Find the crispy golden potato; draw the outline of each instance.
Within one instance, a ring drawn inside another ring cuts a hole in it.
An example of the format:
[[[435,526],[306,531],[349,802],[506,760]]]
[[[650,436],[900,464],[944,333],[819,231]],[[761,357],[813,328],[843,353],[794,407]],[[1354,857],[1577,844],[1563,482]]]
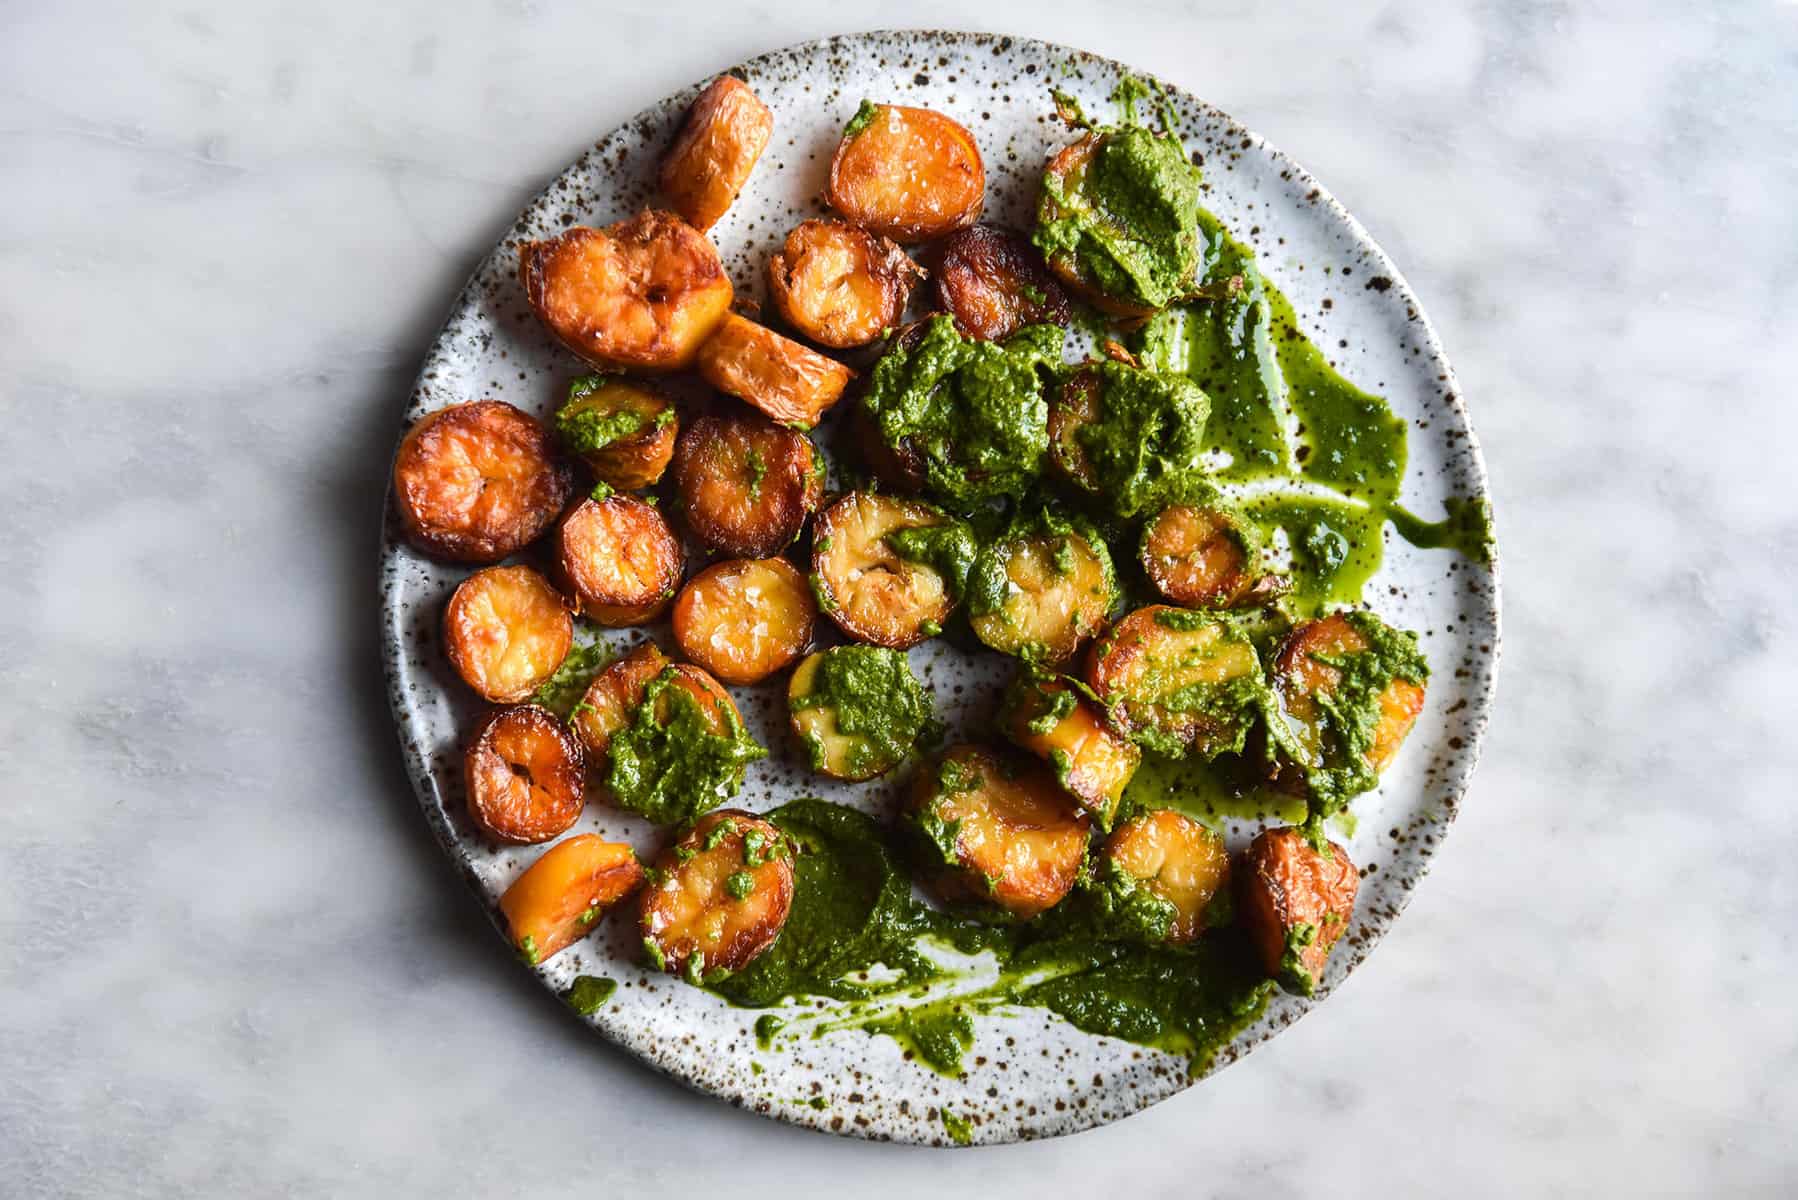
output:
[[[1118,596],[1108,552],[1071,527],[1045,528],[1004,538],[981,549],[969,586],[969,617],[974,632],[987,646],[1037,665],[1058,667],[1072,660],[1082,643],[1101,630]]]
[[[798,659],[810,643],[818,610],[806,578],[785,558],[729,560],[713,564],[689,581],[676,599],[673,614],[674,635],[683,655],[724,681],[736,685],[754,685]]]
[[[1165,597],[1184,606],[1219,608],[1251,607],[1272,601],[1285,591],[1289,581],[1263,571],[1254,554],[1254,543],[1237,517],[1217,508],[1174,505],[1159,512],[1144,528],[1140,556],[1146,574]]]
[[[773,125],[772,113],[743,81],[724,74],[713,81],[694,101],[683,125],[663,160],[659,184],[674,210],[701,232],[707,230],[722,217],[741,191],[770,138]]]
[[[1207,908],[1228,883],[1230,859],[1222,838],[1197,821],[1171,810],[1155,810],[1137,814],[1119,826],[1106,843],[1105,858],[1143,887],[1172,906],[1173,914],[1166,940],[1180,945],[1196,940],[1207,926]]]
[[[689,423],[677,446],[674,473],[682,513],[695,537],[718,553],[744,558],[770,558],[797,538],[823,498],[824,465],[808,437],[754,414],[739,412],[728,415],[705,415]]]
[[[498,903],[506,919],[513,944],[532,966],[547,960],[597,927],[603,912],[640,886],[645,874],[631,845],[608,842],[594,834],[580,834],[552,846],[506,889]]]
[[[1178,755],[1194,753],[1208,759],[1226,751],[1241,750],[1248,730],[1260,712],[1258,698],[1264,685],[1259,659],[1251,642],[1224,619],[1169,606],[1153,605],[1129,613],[1091,647],[1086,680],[1105,709],[1108,723],[1131,739],[1160,752]]]
[[[1368,640],[1346,615],[1339,613],[1294,628],[1282,644],[1274,663],[1274,685],[1289,727],[1299,739],[1312,765],[1325,765],[1329,754],[1321,725],[1324,715],[1318,699],[1335,691],[1341,679],[1340,669],[1323,660],[1365,653],[1371,649]],[[1426,694],[1424,685],[1394,677],[1378,695],[1379,714],[1365,759],[1375,772],[1383,771],[1396,754],[1422,710]]]
[[[910,294],[924,273],[896,243],[839,220],[812,219],[801,224],[788,235],[783,248],[768,260],[771,297],[782,317],[800,333],[823,346],[840,349],[865,346],[898,325]]]
[[[685,567],[682,546],[658,508],[632,496],[619,494],[603,500],[587,499],[571,510],[560,525],[557,537],[558,567],[582,614],[602,625],[620,627],[641,624],[654,619],[673,598]]]
[[[641,894],[640,925],[646,956],[657,967],[699,983],[716,972],[739,972],[771,945],[783,927],[791,906],[794,884],[790,845],[777,827],[740,809],[722,809],[701,817],[690,832],[662,852],[655,861],[657,880]]]
[[[496,709],[478,726],[464,753],[465,776],[471,817],[482,832],[496,841],[519,844],[549,841],[567,830],[579,817],[585,800],[583,762],[580,747],[571,731],[547,709],[528,704]]]
[[[573,623],[566,601],[542,576],[527,566],[487,567],[464,580],[453,593],[444,615],[443,640],[447,657],[462,679],[487,701],[508,704],[526,699],[557,670],[572,645]]]
[[[1075,253],[1053,254],[1047,260],[1049,268],[1078,296],[1102,312],[1130,321],[1141,321],[1154,314],[1157,309],[1108,294],[1089,277]],[[1063,194],[1071,196],[1081,194],[1086,173],[1100,147],[1102,134],[1088,133],[1054,155],[1047,167],[1047,173],[1060,179]],[[1065,212],[1046,192],[1042,198],[1039,220],[1044,223],[1058,219]]]
[[[520,249],[520,275],[529,303],[547,329],[571,351],[597,366],[621,370],[668,371],[687,368],[728,312],[734,292],[714,247],[703,234],[671,212],[647,211],[601,230],[576,226],[547,241],[524,243]]]
[[[636,710],[643,702],[647,687],[670,663],[655,643],[644,643],[610,664],[596,675],[570,715],[570,724],[582,746],[587,765],[596,775],[605,765],[613,735],[630,723]]]
[[[507,403],[485,400],[444,408],[421,419],[403,439],[394,464],[393,495],[405,537],[420,552],[450,561],[484,564],[499,561],[538,538],[556,518],[571,491],[572,479],[566,466],[555,461],[549,435],[537,421]]]
[[[1048,763],[1061,784],[1092,817],[1101,829],[1110,830],[1125,790],[1141,761],[1141,749],[1106,726],[1101,711],[1066,683],[1025,673],[1018,676],[1007,690],[1000,710],[999,727],[1013,743]]]
[[[1289,991],[1311,995],[1321,979],[1330,950],[1346,930],[1353,913],[1359,882],[1358,871],[1342,847],[1331,841],[1327,854],[1316,849],[1298,829],[1285,827],[1262,831],[1245,851],[1240,867],[1235,873],[1238,911],[1265,969]]]
[[[1072,317],[1067,296],[1028,241],[997,225],[975,224],[950,236],[944,243],[935,269],[934,284],[939,303],[953,318],[963,336],[985,340],[1003,340],[1025,325],[1043,323],[1066,326]]]
[[[715,388],[743,400],[782,425],[810,428],[839,400],[854,373],[840,363],[736,314],[730,314],[700,350],[696,365],[701,375]]]
[[[1087,847],[1091,819],[1071,805],[1054,778],[1039,763],[1016,755],[972,745],[958,745],[914,777],[908,816],[918,832],[931,845],[932,869],[926,881],[942,900],[994,906],[1015,919],[1029,919],[1061,902],[1074,887]]]
[[[568,400],[556,414],[554,425],[559,440],[569,452],[581,456],[599,480],[622,492],[647,487],[660,480],[672,457],[678,431],[678,416],[672,401],[650,385],[615,376],[588,375],[571,383]]]
[[[903,244],[938,238],[975,222],[984,203],[984,167],[973,135],[961,123],[929,109],[864,103],[850,123],[834,154],[824,201],[857,225]]]
[[[813,533],[812,582],[821,609],[852,638],[891,648],[906,649],[939,631],[953,608],[955,599],[942,575],[927,565],[903,559],[886,544],[887,536],[903,528],[948,524],[948,515],[923,503],[867,492],[851,492],[820,514]]]

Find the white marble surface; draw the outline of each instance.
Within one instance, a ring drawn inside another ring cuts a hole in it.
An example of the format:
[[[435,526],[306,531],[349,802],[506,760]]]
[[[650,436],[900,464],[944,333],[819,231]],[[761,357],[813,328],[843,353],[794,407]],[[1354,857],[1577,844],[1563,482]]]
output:
[[[1798,551],[1791,381],[1798,372],[1798,7],[1679,3],[1216,4],[917,4],[866,16],[818,2],[640,9],[606,23],[596,5],[406,3],[375,4],[0,5],[0,664],[0,1194],[18,1195],[708,1194],[737,1197],[1093,1194],[1784,1195],[1798,1189],[1798,902],[1793,589]],[[383,476],[405,388],[457,285],[528,196],[597,134],[663,93],[757,51],[863,24],[967,25],[971,21],[1106,52],[1190,85],[1301,159],[1381,238],[1425,300],[1457,365],[1493,470],[1506,575],[1507,647],[1487,759],[1436,870],[1370,963],[1307,1021],[1202,1087],[1127,1122],[1070,1139],[956,1155],[833,1140],[746,1116],[676,1088],[596,1042],[501,954],[415,812],[382,697],[373,614],[373,556]]]

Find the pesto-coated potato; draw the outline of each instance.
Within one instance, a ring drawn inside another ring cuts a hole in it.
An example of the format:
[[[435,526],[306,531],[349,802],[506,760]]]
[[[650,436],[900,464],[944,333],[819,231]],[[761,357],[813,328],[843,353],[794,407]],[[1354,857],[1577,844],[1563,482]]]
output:
[[[1312,995],[1323,973],[1330,950],[1345,931],[1353,913],[1360,877],[1342,846],[1327,842],[1327,851],[1318,851],[1298,829],[1285,827],[1262,831],[1246,850],[1235,874],[1237,911],[1267,972],[1291,993]]]
[[[1081,429],[1099,423],[1103,414],[1103,384],[1095,372],[1077,369],[1066,380],[1050,405],[1048,419],[1049,461],[1063,476],[1086,492],[1096,495],[1101,491],[1101,483],[1079,436]]]
[[[984,203],[984,167],[974,137],[961,123],[930,109],[864,103],[846,128],[832,160],[824,202],[858,225],[904,244],[934,239],[974,223]]]
[[[572,382],[567,402],[558,410],[553,424],[561,445],[584,460],[598,479],[617,490],[628,491],[650,486],[659,480],[671,460],[678,432],[678,415],[671,400],[650,385],[616,376],[589,375]]]
[[[730,313],[701,348],[695,363],[702,377],[715,388],[743,400],[782,425],[810,428],[839,400],[853,375],[846,366],[745,318]]]
[[[690,831],[656,858],[654,882],[641,894],[640,927],[646,957],[653,966],[696,982],[743,969],[775,941],[789,914],[794,888],[791,846],[777,827],[740,809],[720,809],[699,819]]]
[[[1074,887],[1087,849],[1091,820],[1071,803],[1052,775],[1039,763],[1015,754],[971,745],[955,746],[914,777],[907,819],[930,848],[931,869],[925,882],[945,902],[995,907],[1014,919],[1029,919],[1060,903]]]
[[[461,678],[483,698],[494,703],[514,703],[528,698],[561,664],[572,645],[573,623],[566,601],[539,573],[526,566],[487,567],[466,579],[456,588],[445,611],[442,634],[446,655]]]
[[[594,834],[581,834],[567,839],[550,848],[506,889],[499,901],[514,946],[532,966],[546,960],[594,930],[605,911],[637,889],[645,875],[630,844],[608,842]]]
[[[1114,831],[1105,845],[1104,858],[1143,888],[1173,906],[1166,941],[1178,944],[1194,942],[1207,926],[1207,909],[1229,883],[1230,859],[1222,838],[1195,820],[1171,810],[1151,810],[1131,817]]]
[[[638,646],[600,671],[592,680],[582,698],[571,712],[569,722],[582,746],[586,763],[591,771],[598,772],[606,762],[612,735],[630,723],[636,710],[643,702],[647,686],[670,664],[666,656],[652,641]]]
[[[524,243],[520,248],[520,278],[530,304],[547,329],[571,351],[597,366],[619,370],[668,371],[687,368],[727,314],[735,292],[716,251],[705,235],[672,213],[651,210],[602,229],[575,226],[550,240]]]
[[[1340,690],[1344,665],[1355,659],[1380,654],[1370,637],[1391,633],[1370,613],[1338,613],[1299,626],[1286,637],[1274,661],[1274,685],[1287,726],[1298,742],[1302,768],[1336,767],[1348,737],[1361,734],[1361,729],[1343,730],[1330,720],[1322,701]],[[1367,765],[1377,774],[1390,764],[1422,710],[1426,694],[1425,683],[1395,674],[1388,663],[1366,663],[1385,677],[1374,698],[1376,706],[1366,735],[1354,737]],[[1414,647],[1404,647],[1406,659],[1415,653]]]
[[[579,744],[566,725],[545,708],[530,704],[497,709],[478,726],[463,755],[470,816],[485,835],[499,842],[521,844],[549,841],[565,831],[579,818],[585,799],[583,760]]]
[[[1244,523],[1233,514],[1217,508],[1174,504],[1160,511],[1143,529],[1140,558],[1146,574],[1162,594],[1179,605],[1204,608],[1236,608],[1265,604],[1286,590],[1287,580],[1263,571],[1257,559],[1255,544]]]
[[[1086,677],[1113,727],[1140,744],[1170,755],[1196,754],[1207,759],[1226,751],[1240,751],[1261,707],[1265,684],[1255,647],[1228,619],[1158,604],[1129,613],[1092,646]]]
[[[674,210],[698,230],[706,231],[722,217],[741,191],[770,138],[774,116],[746,84],[727,74],[714,80],[692,104],[683,125],[662,161],[659,184]]]
[[[812,341],[837,350],[865,346],[898,325],[908,299],[923,272],[895,242],[839,220],[812,219],[801,224],[788,235],[783,248],[768,260],[770,293],[778,311],[790,325]]]
[[[681,544],[658,508],[632,496],[618,493],[603,500],[588,498],[570,510],[558,529],[557,546],[559,569],[582,614],[602,625],[620,628],[653,620],[673,598],[683,572],[684,558]]]
[[[677,444],[674,472],[681,510],[692,533],[709,548],[732,557],[763,558],[773,556],[799,536],[808,517],[817,509],[823,495],[824,465],[810,439],[757,414],[738,412],[727,415],[704,415],[689,423]]]
[[[942,511],[922,503],[869,492],[851,492],[821,513],[813,530],[812,581],[821,610],[852,638],[895,649],[905,649],[939,632],[956,603],[945,578],[931,566],[899,557],[885,539],[901,529],[945,525],[951,519]]]
[[[1141,761],[1141,749],[1106,726],[1101,711],[1064,681],[1024,673],[1015,678],[1004,696],[999,717],[1000,730],[1015,744],[1048,763],[1063,787],[1090,814],[1101,829],[1110,829],[1124,792]]]
[[[807,751],[813,770],[830,777],[858,783],[889,772],[910,752],[931,719],[930,697],[910,669],[903,652],[882,647],[849,645],[811,654],[795,670],[789,682],[788,701],[792,729]]]
[[[1041,666],[1058,667],[1072,660],[1083,642],[1101,630],[1118,596],[1109,555],[1102,541],[1095,542],[1071,527],[1045,525],[1002,538],[980,550],[969,585],[969,617],[974,633],[989,647]]]
[[[757,683],[796,660],[810,643],[818,609],[806,578],[786,559],[725,560],[706,568],[685,585],[676,600],[673,612],[674,636],[684,655],[727,683],[745,685]]]
[[[554,522],[573,487],[568,467],[554,460],[550,435],[537,421],[507,403],[487,399],[447,408],[423,417],[403,439],[393,467],[393,495],[405,538],[424,554],[450,561],[483,564],[499,561],[536,539]]]
[[[984,340],[1002,340],[1026,325],[1044,323],[1066,326],[1072,317],[1067,296],[1030,243],[1007,229],[982,222],[955,233],[944,242],[934,273],[934,284],[939,303],[953,318],[962,335]]]
[[[1104,313],[1127,320],[1142,320],[1156,313],[1156,307],[1108,293],[1089,273],[1075,253],[1053,253],[1047,256],[1048,267],[1078,296]],[[1047,175],[1057,182],[1063,195],[1078,196],[1084,189],[1086,176],[1102,144],[1103,134],[1087,133],[1052,157],[1047,167]],[[1043,220],[1054,220],[1064,215],[1046,188],[1041,202]]]

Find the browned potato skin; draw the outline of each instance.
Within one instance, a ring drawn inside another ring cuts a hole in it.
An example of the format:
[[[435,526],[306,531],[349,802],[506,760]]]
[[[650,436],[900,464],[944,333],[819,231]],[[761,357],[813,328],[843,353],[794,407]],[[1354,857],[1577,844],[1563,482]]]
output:
[[[1147,575],[1161,593],[1176,604],[1198,608],[1226,608],[1249,607],[1270,602],[1285,591],[1288,583],[1278,576],[1261,574],[1250,560],[1242,540],[1232,532],[1231,517],[1216,509],[1174,504],[1153,517],[1145,529],[1139,558]]]
[[[1315,656],[1338,657],[1367,650],[1366,638],[1339,613],[1294,628],[1284,641],[1274,663],[1275,686],[1285,713],[1307,726],[1318,719],[1315,695],[1331,692],[1340,678],[1337,668],[1318,661]],[[1367,759],[1376,772],[1383,771],[1395,757],[1422,710],[1426,694],[1424,686],[1394,678],[1379,696],[1381,715]]]
[[[543,324],[571,351],[599,367],[623,370],[669,371],[687,368],[728,312],[735,292],[715,250],[705,235],[673,213],[649,210],[601,230],[576,226],[551,240],[525,243],[520,248],[520,277],[529,302]]]
[[[1086,682],[1107,710],[1107,721],[1124,735],[1149,723],[1148,717],[1132,713],[1128,694],[1130,682],[1135,679],[1146,644],[1159,640],[1156,616],[1162,611],[1183,611],[1159,604],[1137,609],[1119,620],[1106,634],[1093,643],[1087,661]],[[1199,712],[1170,713],[1156,705],[1163,731],[1194,747],[1217,732],[1215,720]]]
[[[633,892],[643,882],[644,872],[631,845],[608,842],[594,834],[581,834],[567,839],[550,848],[506,889],[498,903],[506,919],[513,944],[533,966],[546,960],[597,928],[604,911]]]
[[[527,566],[486,567],[459,584],[444,612],[443,636],[446,655],[462,679],[486,700],[496,703],[514,703],[528,698],[560,665],[572,645],[573,623],[565,600],[542,576]]]
[[[1035,653],[1040,664],[1059,668],[1072,660],[1083,643],[1103,629],[1115,597],[1105,566],[1086,537],[1077,533],[1065,535],[1044,533],[1004,540],[996,549],[1005,553],[1004,567],[1011,592],[997,610],[972,616],[969,625],[984,644],[1006,654]],[[1062,576],[1053,563],[1054,548],[1064,535],[1077,564],[1071,576]]]
[[[1062,254],[1048,258],[1048,266],[1073,292],[1102,312],[1130,321],[1140,321],[1154,315],[1154,308],[1117,299],[1103,292],[1088,278],[1074,255]],[[1060,151],[1050,161],[1046,171],[1066,181],[1063,189],[1070,193],[1078,190],[1078,182],[1083,176],[1100,144],[1100,134],[1088,133]],[[1057,210],[1051,209],[1050,216]]]
[[[669,664],[668,657],[653,643],[644,643],[609,665],[596,676],[570,716],[570,724],[582,745],[588,766],[597,770],[605,763],[612,737],[632,721],[636,709],[643,701],[647,687]]]
[[[449,561],[482,564],[497,562],[538,538],[555,520],[573,487],[568,467],[555,461],[552,436],[532,417],[501,401],[483,400],[442,409],[419,420],[402,440],[393,469],[393,496],[406,540],[426,555]]]
[[[696,364],[699,372],[713,387],[745,401],[778,423],[809,428],[839,400],[854,374],[846,366],[736,314],[729,314],[699,351]]]
[[[1076,692],[1074,708],[1045,734],[1031,731],[1029,724],[1048,710],[1054,696],[1072,690],[1060,680],[1019,678],[1007,692],[1000,716],[1001,731],[1014,743],[1055,768],[1052,756],[1057,750],[1067,755],[1065,775],[1060,784],[1103,829],[1110,829],[1125,790],[1141,761],[1142,752],[1136,745],[1112,732],[1098,708]]]
[[[1084,448],[1078,440],[1077,433],[1082,426],[1102,420],[1102,384],[1095,372],[1079,370],[1068,377],[1049,408],[1048,431],[1051,462],[1068,480],[1089,493],[1096,494],[1101,490]]]
[[[697,954],[702,958],[695,971],[742,970],[775,941],[790,911],[794,877],[789,853],[777,852],[756,867],[746,865],[744,834],[758,828],[772,845],[782,845],[784,839],[777,827],[740,809],[721,809],[701,817],[690,833],[665,849],[654,862],[660,879],[642,893],[639,922],[644,942],[656,948],[668,973],[681,974]],[[754,890],[740,900],[728,895],[724,881],[737,871],[748,871]],[[708,834],[727,819],[736,827],[710,850],[703,848]],[[684,863],[679,859],[681,850],[693,851]]]
[[[1118,827],[1106,843],[1106,857],[1152,892],[1174,906],[1175,915],[1166,941],[1185,945],[1197,939],[1206,927],[1206,909],[1215,895],[1230,885],[1230,859],[1222,838],[1198,822],[1182,814],[1166,809],[1140,813]]]
[[[557,531],[557,551],[560,572],[583,615],[607,627],[623,627],[649,622],[671,602],[684,570],[683,547],[658,508],[637,498],[620,494],[601,500],[589,498],[570,510]]]
[[[1321,854],[1296,828],[1284,827],[1262,831],[1244,853],[1240,868],[1236,872],[1238,913],[1269,976],[1281,977],[1288,932],[1302,922],[1318,931],[1310,945],[1299,949],[1300,966],[1309,980],[1282,980],[1290,989],[1308,993],[1322,977],[1330,950],[1345,930],[1352,915],[1359,884],[1359,874],[1343,847],[1331,841],[1328,855]]]
[[[867,126],[840,141],[832,160],[824,201],[857,225],[906,245],[938,238],[974,223],[984,203],[984,168],[974,136],[962,125],[937,111],[880,104],[878,114]]]
[[[549,841],[567,830],[579,818],[585,799],[583,761],[580,746],[572,732],[548,710],[535,705],[519,705],[495,710],[478,726],[464,753],[465,776],[471,817],[486,836],[502,843],[523,844]]]
[[[578,402],[605,413],[634,411],[649,424],[640,432],[581,455],[596,477],[621,492],[649,487],[659,481],[672,459],[680,426],[672,400],[646,383],[613,377]]]
[[[659,184],[674,210],[701,232],[707,230],[722,217],[740,193],[771,136],[773,114],[743,81],[724,74],[713,81],[694,102],[681,129],[663,160]]]
[[[938,300],[964,336],[985,340],[1003,340],[1027,324],[1048,323],[1066,326],[1072,315],[1066,294],[1029,243],[1004,227],[981,223],[955,233],[944,242],[935,271],[934,284]]]
[[[686,583],[675,603],[673,615],[674,636],[684,655],[726,683],[754,685],[795,661],[810,644],[818,610],[807,581],[787,559],[772,558],[717,562]]]
[[[896,243],[839,220],[806,220],[789,234],[782,249],[768,260],[771,297],[784,320],[804,336],[824,346],[843,350],[867,345],[898,324],[909,297],[923,272]]]
[[[823,498],[823,476],[815,448],[807,437],[756,414],[704,415],[689,423],[677,444],[674,473],[682,512],[692,533],[710,549],[735,558],[764,558],[773,556],[797,538]],[[762,474],[757,482],[755,471],[758,458]]]
[[[883,544],[885,536],[901,528],[938,525],[949,521],[944,513],[926,504],[867,492],[851,492],[820,514],[813,532],[812,579],[823,610],[851,638],[895,649],[906,649],[926,639],[925,622],[942,626],[956,603],[941,576],[927,566],[902,559]]]

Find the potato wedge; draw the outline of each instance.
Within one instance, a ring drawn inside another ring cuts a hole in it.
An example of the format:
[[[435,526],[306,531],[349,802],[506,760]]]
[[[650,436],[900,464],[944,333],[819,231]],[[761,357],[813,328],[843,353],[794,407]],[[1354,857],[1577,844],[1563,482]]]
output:
[[[776,940],[790,912],[794,886],[791,845],[776,826],[739,809],[724,809],[702,816],[688,833],[656,857],[654,882],[642,894],[639,922],[646,956],[653,966],[698,984],[744,968]]]
[[[554,460],[552,442],[546,430],[531,417],[503,401],[483,400],[442,409],[423,418],[404,437],[394,463],[392,491],[406,540],[424,554],[450,561],[483,564],[498,562],[536,539],[555,521],[573,486],[568,467]]]
[[[1235,874],[1238,913],[1267,972],[1289,992],[1312,995],[1322,977],[1329,953],[1351,920],[1360,879],[1356,868],[1341,845],[1332,842],[1320,853],[1297,828],[1283,827],[1262,831],[1248,847]]]
[[[1285,639],[1274,661],[1273,682],[1287,736],[1282,747],[1295,761],[1281,779],[1295,790],[1309,790],[1328,802],[1368,789],[1393,759],[1423,709],[1428,671],[1411,636],[1391,629],[1369,612],[1340,612],[1295,628]]]
[[[931,700],[900,651],[870,646],[840,646],[808,656],[794,672],[787,689],[791,726],[807,751],[813,769],[830,777],[859,783],[890,771],[909,753],[931,720]]]
[[[738,412],[727,415],[707,415],[690,422],[677,444],[674,474],[681,510],[692,533],[710,549],[736,558],[765,558],[773,556],[797,538],[823,498],[824,463],[808,438],[756,414]]]
[[[549,240],[524,243],[520,248],[520,277],[530,305],[547,329],[571,351],[599,367],[620,370],[669,371],[687,368],[727,314],[735,292],[716,251],[704,235],[673,213],[651,210],[602,229],[576,226]]]
[[[1240,751],[1262,707],[1266,686],[1255,647],[1228,619],[1155,604],[1129,613],[1093,645],[1088,662],[1087,679],[1113,727],[1140,745],[1171,755],[1195,754],[1207,760],[1227,751]]]
[[[788,234],[783,249],[770,257],[768,264],[771,297],[782,318],[801,334],[819,344],[840,350],[868,345],[899,324],[908,298],[924,273],[896,243],[839,220],[810,219]]]
[[[850,637],[894,649],[905,649],[940,631],[955,602],[945,578],[931,566],[902,558],[887,544],[886,537],[902,529],[949,524],[950,517],[929,505],[870,492],[851,492],[820,514],[813,535],[812,580],[820,608]]]
[[[1237,516],[1220,508],[1172,504],[1150,520],[1143,530],[1140,559],[1147,575],[1161,593],[1176,604],[1202,608],[1252,607],[1270,602],[1286,591],[1290,581],[1261,569],[1253,531]]]
[[[445,610],[442,636],[447,657],[461,678],[487,701],[509,704],[525,700],[558,669],[572,646],[573,624],[566,600],[540,575],[528,566],[486,567],[459,584]]]
[[[1090,538],[1067,523],[1045,516],[981,548],[969,581],[968,611],[973,632],[989,647],[1039,666],[1058,667],[1071,661],[1085,640],[1101,631],[1119,596],[1110,558],[1102,539]]]
[[[757,683],[797,660],[810,643],[818,609],[806,578],[785,558],[727,560],[711,565],[688,582],[677,597],[673,612],[673,632],[683,654],[725,682],[742,686]]]
[[[696,362],[700,375],[715,388],[743,400],[782,425],[810,428],[839,400],[853,375],[848,367],[748,319],[730,313],[700,349]]]
[[[506,918],[513,945],[531,966],[545,961],[595,929],[605,911],[637,889],[645,874],[630,844],[608,842],[594,834],[580,834],[557,843],[536,860],[500,897],[499,907]]]
[[[1207,910],[1229,884],[1230,858],[1222,838],[1199,822],[1172,810],[1153,810],[1133,816],[1110,835],[1104,851],[1104,859],[1140,887],[1172,906],[1165,941],[1183,945],[1196,940],[1208,925]]]
[[[547,709],[528,704],[496,709],[478,726],[464,753],[466,788],[471,817],[485,835],[502,843],[523,844],[549,841],[567,830],[579,817],[585,801],[583,762],[580,747],[570,730]]]
[[[1106,726],[1100,709],[1062,680],[1036,676],[1026,672],[1014,679],[1003,699],[999,716],[999,729],[1016,745],[1048,763],[1061,785],[1103,830],[1110,830],[1125,790],[1141,761],[1141,749]]]
[[[566,403],[558,410],[553,424],[559,441],[571,453],[582,457],[598,479],[617,490],[628,491],[650,486],[660,479],[673,455],[678,429],[678,416],[671,399],[649,385],[615,376],[587,375],[572,381]]]
[[[938,238],[975,222],[984,204],[985,170],[973,135],[957,121],[932,110],[864,102],[846,128],[833,157],[824,202],[858,225],[903,244]]]
[[[642,704],[646,688],[669,664],[667,657],[653,642],[645,642],[610,664],[595,676],[581,699],[570,713],[569,722],[581,744],[589,771],[596,775],[601,773],[607,760],[612,736],[630,722],[638,706]]]
[[[559,569],[581,613],[602,626],[622,627],[646,623],[658,615],[673,598],[685,565],[681,544],[658,508],[630,495],[618,494],[603,500],[586,499],[569,511],[558,529],[557,546]]]
[[[773,114],[743,81],[723,74],[704,89],[691,106],[682,127],[663,159],[659,183],[672,208],[697,229],[705,232],[721,218],[740,193],[772,134]]]
[[[943,244],[934,274],[934,285],[940,306],[953,317],[962,335],[983,340],[1002,340],[1026,325],[1043,323],[1066,326],[1072,318],[1066,294],[1029,242],[1003,227],[981,223],[952,234]]]

